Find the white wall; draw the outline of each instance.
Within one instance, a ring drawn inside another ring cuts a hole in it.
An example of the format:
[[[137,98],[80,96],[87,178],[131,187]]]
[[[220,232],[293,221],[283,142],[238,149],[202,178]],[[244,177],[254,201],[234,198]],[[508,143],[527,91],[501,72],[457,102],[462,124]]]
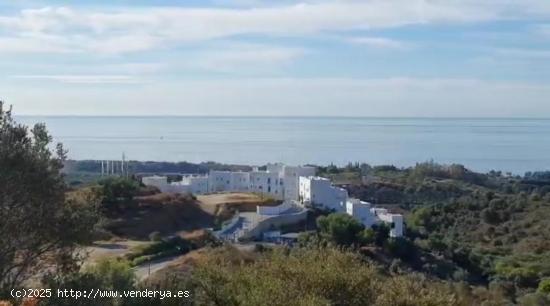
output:
[[[231,191],[231,172],[227,171],[210,171],[209,175],[208,184],[208,188],[209,192],[218,192]]]
[[[366,227],[371,227],[376,224],[385,223],[390,226],[390,237],[401,237],[403,234],[403,216],[399,214],[394,214],[388,213],[387,209],[381,208],[371,208],[371,204],[357,199],[349,199],[346,203],[346,213],[350,215],[360,222]]]
[[[287,211],[293,207],[293,206],[292,202],[288,201],[285,202],[277,206],[257,206],[257,214],[262,215],[278,215]]]
[[[346,211],[348,215],[352,216],[366,227],[370,227],[375,224],[376,224],[376,220],[374,215],[371,211],[371,207],[370,203],[358,200],[359,199],[349,199],[346,203]]]
[[[283,199],[283,188],[282,179],[279,178],[279,173],[275,173],[259,171],[250,172],[250,182],[249,191],[267,194],[271,196],[276,199]]]
[[[250,173],[248,172],[232,172],[231,175],[231,189],[232,191],[241,192],[245,192],[249,191],[250,177]]]
[[[300,177],[300,187],[299,195],[302,202],[311,204],[312,206],[316,206],[320,208],[330,209],[335,211],[342,212],[346,210],[346,202],[348,198],[348,195],[346,190],[332,185],[330,180],[326,178],[316,177]]]
[[[387,223],[390,227],[390,237],[399,237],[403,236],[403,216],[399,214],[383,213],[381,213],[377,215],[378,219],[385,223]]]
[[[152,186],[156,187],[162,192],[167,192],[168,185],[167,178],[166,176],[151,176],[147,177],[143,177],[142,179],[142,183],[147,186]]]
[[[194,194],[203,194],[208,193],[208,177],[206,176],[187,176],[182,178],[182,184],[190,185],[189,186],[189,191]]]
[[[284,184],[284,200],[299,200],[299,177],[305,177],[314,176],[316,171],[315,167],[306,167],[284,166],[282,170],[282,176]]]

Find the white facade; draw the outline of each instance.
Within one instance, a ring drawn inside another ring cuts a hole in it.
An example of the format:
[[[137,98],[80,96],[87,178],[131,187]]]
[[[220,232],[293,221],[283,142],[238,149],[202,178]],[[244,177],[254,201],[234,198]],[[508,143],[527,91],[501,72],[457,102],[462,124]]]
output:
[[[183,185],[187,185],[189,190],[188,191],[194,194],[203,194],[208,193],[208,177],[206,176],[184,176],[182,179],[181,184]]]
[[[232,172],[228,171],[210,171],[208,178],[208,192],[226,192],[231,191],[232,184],[231,180]]]
[[[332,185],[331,181],[326,178],[309,176],[311,177],[299,177],[299,199],[301,203],[311,205],[315,207],[333,210],[339,212],[345,211],[345,205],[348,198],[348,194],[346,190]]]
[[[314,176],[316,171],[316,167],[287,166],[283,166],[282,171],[282,177],[284,184],[284,200],[292,200],[299,201],[299,177],[307,177]]]
[[[399,237],[403,236],[403,216],[399,214],[395,214],[389,213],[385,209],[382,211],[379,210],[375,212],[373,211],[378,219],[382,222],[389,224],[390,228],[390,237]]]
[[[371,211],[371,203],[361,201],[357,199],[349,199],[346,203],[346,213],[351,216],[352,216],[359,221],[366,227],[371,227],[377,223],[375,216]]]
[[[250,176],[249,191],[254,192],[266,194],[274,198],[279,200],[283,199],[284,187],[283,182],[278,172],[254,171],[250,172]]]
[[[289,201],[285,201],[285,202],[277,206],[272,206],[274,207],[268,206],[257,206],[256,209],[256,213],[259,215],[279,215],[288,211],[292,209],[295,205],[293,202]]]
[[[387,209],[381,208],[371,208],[371,204],[357,199],[349,199],[346,203],[346,213],[358,220],[366,227],[371,227],[376,224],[385,223],[389,225],[390,229],[390,237],[401,237],[403,234],[403,216],[399,214],[394,214],[388,213]]]
[[[240,192],[248,192],[249,190],[250,173],[248,172],[231,172],[231,191]]]

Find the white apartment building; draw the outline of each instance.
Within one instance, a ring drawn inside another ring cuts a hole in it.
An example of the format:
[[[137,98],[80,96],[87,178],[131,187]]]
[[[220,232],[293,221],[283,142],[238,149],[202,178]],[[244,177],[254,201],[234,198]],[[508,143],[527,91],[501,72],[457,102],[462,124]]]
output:
[[[336,212],[345,212],[359,221],[366,227],[371,227],[376,224],[385,223],[390,225],[390,237],[401,237],[403,233],[403,215],[388,213],[387,209],[381,208],[373,208],[370,203],[356,199],[348,198],[348,194],[345,189],[334,186],[329,179],[313,176],[315,172],[315,167],[295,167],[278,164],[268,164],[265,171],[259,171],[257,168],[250,172],[216,171],[210,171],[209,176],[183,175],[182,181],[178,182],[168,183],[166,176],[152,176],[142,178],[143,184],[157,187],[163,192],[171,192],[175,193],[190,192],[196,194],[201,194],[219,192],[254,192],[268,195],[278,200],[284,200],[288,202],[297,201],[303,205],[309,205],[320,208],[332,210]]]
[[[312,205],[310,206],[332,210],[339,212],[345,211],[345,205],[348,198],[348,194],[346,190],[332,185],[331,181],[329,179],[320,177],[311,176],[309,177],[299,177],[299,201],[303,204]]]
[[[156,186],[163,192],[184,192],[188,191],[197,194],[221,192],[255,192],[265,194],[279,200],[298,200],[299,176],[309,176],[315,174],[315,167],[288,166],[278,163],[276,164],[268,164],[265,171],[259,171],[256,167],[252,172],[232,171],[210,171],[209,176],[184,175],[181,182],[168,183],[166,176],[158,176],[144,177],[141,181],[146,185]]]

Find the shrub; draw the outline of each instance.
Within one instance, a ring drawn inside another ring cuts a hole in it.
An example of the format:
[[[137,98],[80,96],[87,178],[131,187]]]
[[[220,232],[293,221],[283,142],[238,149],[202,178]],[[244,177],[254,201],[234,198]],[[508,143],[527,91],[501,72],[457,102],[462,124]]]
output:
[[[542,280],[541,280],[538,286],[537,292],[546,294],[550,294],[550,279],[544,279]]]
[[[454,295],[441,284],[424,280],[418,277],[402,276],[389,278],[377,272],[377,268],[368,263],[363,262],[357,254],[331,249],[295,249],[287,250],[279,249],[272,252],[262,253],[258,259],[250,263],[232,264],[221,255],[206,259],[193,271],[194,297],[195,302],[200,305],[341,305],[377,305],[381,306],[400,305],[457,305]]]
[[[317,220],[317,225],[321,233],[334,243],[338,245],[348,246],[358,242],[358,235],[364,228],[364,226],[351,216],[343,213],[334,213],[327,216],[320,216]]]
[[[162,236],[159,231],[155,231],[149,234],[149,240],[155,242],[161,241],[162,240]]]

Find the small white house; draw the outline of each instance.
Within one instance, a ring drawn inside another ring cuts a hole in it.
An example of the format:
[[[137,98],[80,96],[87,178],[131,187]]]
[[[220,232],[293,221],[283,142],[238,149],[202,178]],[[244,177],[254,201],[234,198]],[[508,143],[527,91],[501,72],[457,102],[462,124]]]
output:
[[[403,215],[388,213],[387,209],[381,208],[372,208],[370,203],[351,198],[346,203],[346,213],[358,220],[366,227],[371,227],[376,224],[384,223],[389,225],[390,229],[390,237],[399,237],[403,236]]]
[[[307,204],[315,207],[333,210],[339,212],[345,211],[345,204],[348,198],[348,194],[346,190],[332,185],[331,181],[326,178],[310,176],[311,177],[299,177],[299,201],[303,204]]]
[[[361,201],[358,199],[348,199],[346,203],[346,213],[362,223],[366,227],[371,227],[377,223],[375,216],[371,211],[371,204],[367,202]]]
[[[385,212],[380,211],[380,210],[375,213],[377,218],[382,222],[387,223],[390,227],[390,237],[399,237],[403,236],[403,216],[400,214],[396,214],[388,213],[386,209]]]

